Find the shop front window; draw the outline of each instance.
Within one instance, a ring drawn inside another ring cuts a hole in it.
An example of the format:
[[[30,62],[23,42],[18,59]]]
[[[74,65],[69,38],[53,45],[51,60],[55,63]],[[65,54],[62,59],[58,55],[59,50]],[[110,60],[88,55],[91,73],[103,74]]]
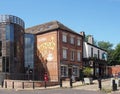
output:
[[[66,66],[61,66],[61,76],[63,77],[67,77],[68,75],[68,67]]]

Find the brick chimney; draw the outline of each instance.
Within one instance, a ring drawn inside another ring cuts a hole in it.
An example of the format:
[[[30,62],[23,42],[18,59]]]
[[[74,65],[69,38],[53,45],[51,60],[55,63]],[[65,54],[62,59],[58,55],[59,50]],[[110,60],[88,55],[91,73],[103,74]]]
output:
[[[88,43],[93,44],[94,44],[94,39],[92,35],[91,34],[88,38]]]
[[[79,35],[83,36],[84,40],[85,38],[85,32],[83,31],[79,33],[81,34]]]

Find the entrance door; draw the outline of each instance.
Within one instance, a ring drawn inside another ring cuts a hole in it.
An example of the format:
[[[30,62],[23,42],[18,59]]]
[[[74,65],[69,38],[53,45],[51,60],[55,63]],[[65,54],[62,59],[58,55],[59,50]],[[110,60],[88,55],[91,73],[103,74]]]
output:
[[[71,77],[72,75],[72,68],[69,68],[68,71],[68,76]]]

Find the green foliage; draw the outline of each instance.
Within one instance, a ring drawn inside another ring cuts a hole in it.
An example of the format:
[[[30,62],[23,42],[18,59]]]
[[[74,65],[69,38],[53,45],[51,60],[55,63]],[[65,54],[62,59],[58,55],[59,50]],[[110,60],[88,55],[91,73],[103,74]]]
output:
[[[107,51],[108,53],[108,65],[113,65],[114,64],[113,61],[114,63],[113,57],[114,49],[112,49],[113,45],[112,43],[103,41],[99,41],[98,44],[99,47]]]
[[[116,47],[113,53],[113,60],[115,64],[116,66],[117,64],[120,65],[120,42]]]
[[[85,67],[83,70],[84,75],[88,77],[90,77],[92,72],[92,69],[89,67]]]
[[[108,51],[112,49],[113,45],[112,43],[103,41],[99,41],[98,44],[99,47],[103,49]]]

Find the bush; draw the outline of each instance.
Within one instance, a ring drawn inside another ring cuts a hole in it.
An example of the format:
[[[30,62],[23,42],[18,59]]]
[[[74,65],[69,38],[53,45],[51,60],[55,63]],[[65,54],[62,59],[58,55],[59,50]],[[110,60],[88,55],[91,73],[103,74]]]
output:
[[[88,77],[90,77],[92,74],[92,68],[88,67],[85,67],[83,70],[84,75]]]

